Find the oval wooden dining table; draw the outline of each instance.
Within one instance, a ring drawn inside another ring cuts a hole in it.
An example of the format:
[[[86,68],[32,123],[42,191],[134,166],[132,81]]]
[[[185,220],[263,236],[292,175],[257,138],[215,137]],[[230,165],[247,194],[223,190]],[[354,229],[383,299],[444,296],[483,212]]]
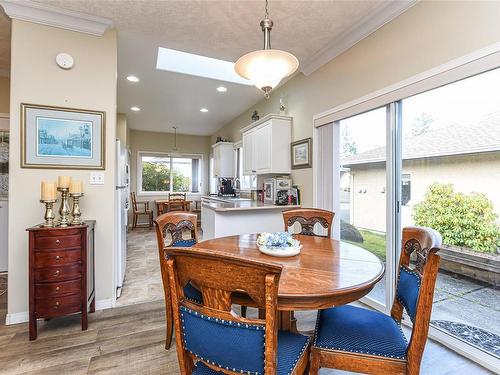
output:
[[[258,234],[243,234],[245,235],[223,237],[199,242],[195,247],[222,253],[229,253],[242,258],[275,262],[283,266],[282,272],[279,283],[278,298],[278,310],[285,312],[320,309],[347,304],[357,300],[369,293],[384,274],[384,265],[376,256],[361,247],[348,243],[327,238],[301,235],[294,235],[302,244],[301,254],[291,257],[275,257],[266,255],[260,252],[256,242]],[[243,295],[236,298],[233,302],[244,305],[252,306],[252,302]],[[284,316],[280,325],[282,329],[289,328]],[[289,320],[293,318],[289,312]]]

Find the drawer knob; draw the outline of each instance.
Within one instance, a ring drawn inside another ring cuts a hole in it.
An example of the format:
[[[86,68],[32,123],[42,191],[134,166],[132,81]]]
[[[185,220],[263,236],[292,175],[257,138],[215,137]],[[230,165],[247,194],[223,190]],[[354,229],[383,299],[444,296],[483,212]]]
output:
[[[56,244],[60,244],[60,240],[58,238],[55,242]]]
[[[56,292],[59,292],[60,288],[58,285],[55,289]]]
[[[55,258],[58,262],[61,258],[58,254]]]
[[[60,274],[60,270],[56,270],[54,274],[56,276],[58,276]]]
[[[55,306],[56,310],[59,306],[59,301],[56,301],[55,304],[54,308]]]

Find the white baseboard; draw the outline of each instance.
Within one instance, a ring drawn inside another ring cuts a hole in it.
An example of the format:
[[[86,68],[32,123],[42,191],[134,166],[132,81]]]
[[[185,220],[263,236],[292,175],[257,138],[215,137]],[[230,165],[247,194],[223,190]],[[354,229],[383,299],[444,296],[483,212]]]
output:
[[[103,310],[111,308],[114,308],[116,304],[116,300],[115,298],[111,298],[109,299],[97,300],[95,305],[95,309],[98,310]]]
[[[20,312],[18,313],[12,313],[6,315],[5,324],[8,325],[12,325],[16,324],[25,323],[29,321],[29,312]],[[103,310],[115,307],[116,303],[116,298],[109,298],[111,299],[97,300],[95,305],[96,310]]]
[[[27,312],[21,312],[17,313],[7,314],[5,323],[6,325],[10,325],[24,323],[29,321],[29,313]]]

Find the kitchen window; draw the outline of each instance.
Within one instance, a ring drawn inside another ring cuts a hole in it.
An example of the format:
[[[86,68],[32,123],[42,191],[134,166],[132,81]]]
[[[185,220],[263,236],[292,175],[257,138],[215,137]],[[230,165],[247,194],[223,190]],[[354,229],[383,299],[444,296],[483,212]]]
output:
[[[235,154],[236,158],[236,175],[240,182],[240,191],[248,191],[257,189],[257,175],[243,175],[243,147],[240,145],[236,146],[236,150]]]
[[[201,189],[201,173],[202,155],[171,155],[163,153],[138,152],[138,168],[137,191],[141,194],[161,194],[175,192],[200,193]]]

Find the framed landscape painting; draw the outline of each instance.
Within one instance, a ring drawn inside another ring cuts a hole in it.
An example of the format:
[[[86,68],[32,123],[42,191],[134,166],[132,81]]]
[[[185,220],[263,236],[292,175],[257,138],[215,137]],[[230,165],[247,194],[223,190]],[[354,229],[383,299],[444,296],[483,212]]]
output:
[[[291,153],[292,169],[308,168],[312,167],[312,138],[307,138],[302,140],[291,143]]]
[[[105,123],[105,113],[100,111],[84,110],[80,109],[53,107],[28,104],[21,104],[22,126],[21,168],[30,168],[99,169],[104,169],[105,151],[104,145]]]

